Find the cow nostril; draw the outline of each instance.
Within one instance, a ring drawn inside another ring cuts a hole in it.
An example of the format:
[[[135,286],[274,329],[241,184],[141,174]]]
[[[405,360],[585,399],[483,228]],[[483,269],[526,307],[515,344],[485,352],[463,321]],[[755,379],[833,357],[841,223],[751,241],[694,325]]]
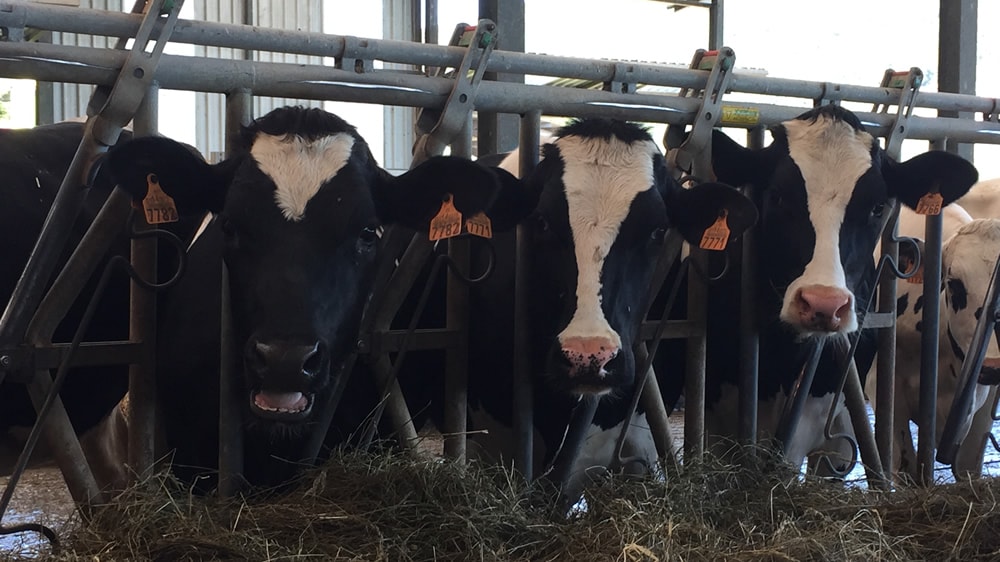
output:
[[[303,374],[312,377],[318,376],[322,370],[324,362],[324,354],[322,346],[318,343],[314,345],[314,347],[305,354],[302,361],[302,370]]]
[[[839,308],[837,310],[834,317],[839,320],[844,318],[848,316],[851,310],[851,303],[847,302]]]
[[[268,361],[269,348],[266,344],[252,340],[246,348],[245,357],[245,363],[249,369],[259,372],[265,369]]]

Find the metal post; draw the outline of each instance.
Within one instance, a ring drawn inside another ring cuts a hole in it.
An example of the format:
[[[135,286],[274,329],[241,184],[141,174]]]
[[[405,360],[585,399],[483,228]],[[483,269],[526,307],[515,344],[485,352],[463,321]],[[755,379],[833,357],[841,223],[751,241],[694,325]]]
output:
[[[515,442],[514,465],[527,481],[531,481],[533,477],[533,384],[530,362],[530,326],[527,303],[530,280],[530,254],[531,248],[530,231],[522,225],[518,225],[515,234],[514,332],[513,351],[513,430]],[[540,140],[540,112],[534,111],[522,115],[520,123],[519,177],[527,177],[538,163],[538,147]]]
[[[925,280],[923,294],[924,305],[922,314],[920,390],[919,401],[919,422],[917,460],[920,484],[929,485],[933,483],[933,476],[936,441],[936,415],[939,339],[940,285],[937,281],[941,278],[942,216],[939,214],[926,216],[925,245],[925,254],[922,260]]]
[[[691,267],[688,272],[688,318],[694,325],[694,332],[687,340],[686,352],[687,356],[685,379],[684,459],[688,462],[701,458],[704,453],[705,439],[705,374],[707,345],[705,333],[707,320],[707,292],[706,281],[697,274],[696,270],[706,271],[707,256],[703,250],[692,248],[689,259],[698,262],[701,268]]]
[[[151,471],[155,459],[156,407],[156,387],[155,372],[157,325],[157,299],[154,291],[139,286],[134,280],[130,285],[130,310],[129,339],[142,345],[142,362],[129,365],[128,452],[128,462],[134,476],[140,481]],[[157,238],[148,237],[131,240],[131,257],[132,267],[141,278],[155,283],[157,278]],[[134,131],[137,136],[149,136],[157,132],[158,87],[154,82],[149,88],[134,117]],[[144,226],[136,226],[137,230],[153,228],[141,221]]]
[[[896,329],[894,322],[891,326],[877,329],[878,347],[876,362],[875,437],[885,477],[890,484],[893,477],[893,457],[895,386]],[[879,282],[877,312],[890,314],[892,318],[896,318],[897,280],[894,268],[884,267]],[[894,264],[898,264],[898,243],[896,239],[898,232],[898,218],[901,204],[897,201],[891,201],[890,214],[881,238],[881,251],[883,258],[887,256]]]
[[[756,301],[757,301],[756,233],[757,227],[753,226],[745,231],[742,236],[740,339],[739,429],[738,437],[741,444],[752,445],[757,442],[757,410],[758,398],[759,334],[757,323]],[[764,129],[760,126],[748,131],[748,147],[756,149],[762,148],[764,141]],[[756,196],[748,185],[746,195],[756,202]],[[752,454],[752,447],[747,451]]]
[[[218,492],[221,497],[233,497],[242,486],[244,452],[243,413],[246,398],[243,386],[240,379],[233,327],[228,267],[223,263],[219,290],[221,294],[220,335],[220,408],[219,431],[219,481]]]

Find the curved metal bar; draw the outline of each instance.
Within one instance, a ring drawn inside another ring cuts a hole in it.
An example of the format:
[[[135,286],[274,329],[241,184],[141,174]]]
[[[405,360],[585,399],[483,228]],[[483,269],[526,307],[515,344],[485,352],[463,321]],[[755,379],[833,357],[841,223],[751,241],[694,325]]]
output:
[[[416,331],[418,322],[427,304],[434,281],[439,276],[442,265],[448,267],[460,281],[471,286],[482,282],[490,276],[494,270],[496,259],[496,251],[494,245],[488,241],[486,245],[489,250],[489,260],[482,274],[476,277],[466,276],[460,272],[451,257],[446,254],[440,254],[435,259],[426,283],[422,291],[404,334],[400,347],[389,375],[384,382],[380,401],[368,418],[369,424],[362,435],[360,442],[361,448],[367,448],[374,439],[378,424],[386,407],[389,390],[398,378],[398,373],[409,350],[413,335]]]
[[[36,532],[42,534],[49,542],[52,548],[54,554],[59,552],[61,544],[55,531],[49,527],[41,524],[33,523],[26,523],[9,526],[4,526],[0,525],[0,535],[7,535],[31,532]]]
[[[187,252],[183,241],[175,234],[169,231],[161,229],[138,230],[134,228],[133,218],[130,217],[130,235],[131,239],[160,238],[171,244],[177,250],[178,258],[178,265],[173,275],[167,280],[161,283],[145,280],[135,271],[130,262],[125,261],[125,270],[129,276],[136,284],[145,289],[155,291],[164,290],[173,286],[180,280],[187,268]]]

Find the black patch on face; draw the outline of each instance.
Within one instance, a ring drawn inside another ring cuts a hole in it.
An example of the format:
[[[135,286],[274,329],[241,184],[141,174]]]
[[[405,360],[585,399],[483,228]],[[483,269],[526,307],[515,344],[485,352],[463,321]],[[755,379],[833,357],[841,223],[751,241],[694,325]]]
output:
[[[983,307],[978,307],[974,313],[974,316],[977,321],[980,319],[983,309]]]
[[[908,302],[909,294],[905,292],[902,296],[898,297],[897,302],[897,307],[896,316],[898,317],[905,314],[906,310],[908,306]]]
[[[916,323],[915,328],[917,332],[922,332],[922,320]]]
[[[915,314],[919,314],[922,308],[923,304],[923,295],[921,294],[922,295],[918,296],[915,302],[914,308],[914,312]]]
[[[966,289],[962,280],[957,278],[951,278],[947,280],[948,291],[950,291],[952,308],[956,312],[963,310],[968,306],[968,294]]]

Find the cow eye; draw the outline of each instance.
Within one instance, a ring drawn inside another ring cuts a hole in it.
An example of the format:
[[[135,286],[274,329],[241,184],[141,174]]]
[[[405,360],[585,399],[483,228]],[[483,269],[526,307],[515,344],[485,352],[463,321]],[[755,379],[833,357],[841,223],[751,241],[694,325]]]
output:
[[[377,240],[378,236],[378,231],[377,226],[373,225],[369,225],[363,228],[359,236],[360,240],[367,243],[371,243]]]
[[[665,235],[666,229],[664,228],[658,228],[653,230],[650,236],[650,240],[658,242],[663,240]]]
[[[885,206],[883,203],[878,203],[873,207],[872,212],[872,216],[876,218],[881,218],[884,212]]]

